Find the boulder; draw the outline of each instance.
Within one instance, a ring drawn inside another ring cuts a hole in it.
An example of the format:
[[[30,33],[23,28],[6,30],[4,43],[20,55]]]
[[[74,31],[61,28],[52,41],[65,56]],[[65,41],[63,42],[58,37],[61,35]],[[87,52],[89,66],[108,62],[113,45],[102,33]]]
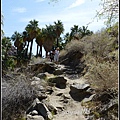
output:
[[[42,117],[45,119],[52,119],[52,115],[50,111],[48,109],[44,103],[40,102],[38,98],[36,98],[30,107],[27,109],[26,114],[29,114],[34,110],[38,111],[38,115],[44,116]]]
[[[89,98],[90,96],[92,94],[90,90],[88,90],[90,88],[90,85],[89,84],[79,84],[79,83],[76,83],[70,86],[70,94],[71,96],[74,100],[80,101],[83,100],[84,98],[86,98],[86,97]],[[88,90],[88,91],[87,90]]]
[[[67,80],[62,76],[56,76],[58,77],[51,78],[50,77],[48,81],[52,83],[55,83],[55,86],[62,89],[66,88],[66,84]]]

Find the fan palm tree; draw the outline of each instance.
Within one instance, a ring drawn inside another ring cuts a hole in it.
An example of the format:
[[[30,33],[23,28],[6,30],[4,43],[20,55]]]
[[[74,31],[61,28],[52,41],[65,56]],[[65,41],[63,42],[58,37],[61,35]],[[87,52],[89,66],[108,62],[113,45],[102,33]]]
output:
[[[88,28],[88,26],[84,27],[86,26],[83,26],[79,28],[80,38],[82,38],[87,35],[92,35],[94,33],[86,28]]]
[[[23,50],[24,46],[24,44],[22,36],[19,32],[15,31],[11,38],[14,42],[14,46],[17,47],[17,52],[19,52]]]
[[[37,35],[39,30],[38,23],[39,22],[35,20],[31,21],[33,20],[29,21],[29,24],[27,25],[25,29],[28,33],[28,37],[29,39],[27,40],[31,42],[30,51],[29,58],[31,58],[32,53],[33,39],[36,38]]]
[[[50,52],[52,48],[55,41],[56,36],[54,26],[52,25],[47,26],[46,24],[46,29],[44,29],[44,36],[45,34],[44,39],[43,46],[46,52],[46,58],[48,54],[48,52]]]
[[[64,30],[63,23],[59,20],[56,22],[54,22],[55,26],[53,27],[55,27],[55,31],[57,42],[57,48],[59,44],[59,39],[58,39],[60,36],[62,32],[63,34]]]
[[[71,28],[70,39],[70,41],[73,37],[74,38],[78,39],[78,37],[77,37],[79,33],[79,30],[78,25],[73,25],[75,26]]]
[[[44,28],[41,30],[40,30],[36,38],[37,47],[37,51],[36,56],[38,56],[38,55],[38,53],[40,57],[42,57],[42,48],[45,36],[44,29]],[[38,52],[38,49],[40,45],[40,48],[39,53]]]
[[[64,45],[66,45],[70,40],[70,35],[68,31],[64,36],[64,42],[65,40]]]
[[[30,38],[29,38],[29,35],[27,31],[23,31],[22,36],[23,36],[23,40],[25,42],[25,45],[27,44],[27,48],[26,48],[25,56],[28,57],[27,55],[28,55],[28,48],[29,48]],[[28,43],[28,44],[27,43]]]

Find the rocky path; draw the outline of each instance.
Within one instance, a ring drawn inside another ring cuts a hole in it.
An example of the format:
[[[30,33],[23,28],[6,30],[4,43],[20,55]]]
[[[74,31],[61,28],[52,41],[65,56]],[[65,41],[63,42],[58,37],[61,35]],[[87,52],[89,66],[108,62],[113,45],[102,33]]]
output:
[[[38,106],[37,109],[40,106],[47,106],[40,109],[45,109],[46,112],[42,113],[43,112],[39,110],[40,113],[44,115],[41,116],[46,116],[48,111],[50,110],[49,115],[53,117],[49,117],[50,119],[55,120],[87,120],[83,114],[83,107],[81,106],[82,100],[87,96],[82,94],[86,93],[87,88],[84,92],[84,88],[90,87],[88,86],[86,86],[86,80],[82,77],[75,77],[78,75],[73,72],[76,72],[71,70],[71,69],[66,69],[64,65],[58,65],[54,67],[57,69],[54,72],[54,74],[44,73],[42,74],[46,74],[48,80],[52,86],[50,86],[53,92],[52,93],[46,92],[47,97],[42,101],[37,100],[36,99],[34,103],[37,104],[34,106]],[[35,78],[36,80],[34,81],[38,81],[41,79]],[[67,70],[69,71],[67,75],[67,72],[66,74]],[[72,78],[71,80],[71,76],[73,76]],[[27,112],[28,114],[31,112]],[[26,120],[30,120],[32,119],[28,119]],[[36,75],[39,76],[40,78],[40,75]],[[52,63],[47,63],[50,64]],[[74,95],[75,92],[75,97]],[[36,120],[38,119],[33,119]],[[34,82],[33,80],[32,82]],[[51,83],[52,81],[52,85]],[[81,96],[85,96],[83,97]],[[51,110],[52,109],[54,110]]]
[[[61,110],[57,113],[59,114],[54,115],[53,120],[86,120],[83,114],[82,113],[83,109],[81,105],[81,102],[77,101],[76,101],[71,97],[69,93],[70,91],[70,84],[72,84],[76,82],[76,83],[80,83],[82,84],[86,82],[82,79],[79,79],[71,80],[67,78],[67,87],[64,89],[53,88],[53,89],[55,92],[51,95],[48,97],[49,101],[49,103],[53,105],[59,109]]]
[[[70,92],[70,85],[75,84],[73,83],[85,84],[86,80],[85,82],[85,79],[81,78],[72,80],[67,77],[64,78],[67,79],[67,85],[65,89],[60,89],[56,87],[53,87],[53,92],[54,90],[53,94],[49,95],[48,98],[50,104],[58,109],[58,113],[57,114],[53,116],[53,120],[86,120],[86,119],[83,114],[82,111],[83,113],[83,109],[81,105],[81,102],[77,101],[74,100],[71,96],[69,92]]]

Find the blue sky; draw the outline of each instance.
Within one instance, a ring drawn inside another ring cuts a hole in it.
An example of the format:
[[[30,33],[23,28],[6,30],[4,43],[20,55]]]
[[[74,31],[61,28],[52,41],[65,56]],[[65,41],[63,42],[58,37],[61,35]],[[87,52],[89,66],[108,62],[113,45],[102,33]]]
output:
[[[4,30],[5,34],[5,36],[11,37],[14,32],[17,31],[21,33],[21,31],[22,33],[29,22],[29,21],[34,19],[38,21],[39,21],[39,27],[41,28],[45,28],[45,25],[54,24],[54,21],[61,20],[64,26],[65,32],[64,30],[64,34],[71,31],[69,29],[75,25],[79,25],[79,27],[86,26],[87,26],[88,23],[92,21],[96,14],[96,10],[100,10],[100,6],[99,4],[101,0],[59,0],[59,2],[55,3],[54,2],[50,2],[50,0],[6,0],[2,0],[2,12],[4,17],[3,22],[4,20],[4,26],[1,28]],[[104,21],[95,19],[92,23],[88,25],[88,29],[93,31],[94,32],[98,31],[99,30],[104,27]],[[36,51],[36,46],[34,42],[33,52],[35,55]]]

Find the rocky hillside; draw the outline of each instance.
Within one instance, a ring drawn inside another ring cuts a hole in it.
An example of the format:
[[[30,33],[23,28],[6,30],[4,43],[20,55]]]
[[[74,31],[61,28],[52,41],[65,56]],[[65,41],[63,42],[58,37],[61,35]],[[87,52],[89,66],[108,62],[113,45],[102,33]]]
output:
[[[11,72],[11,71],[7,73],[7,74],[3,76],[2,89],[2,114],[3,112],[2,119],[5,120],[13,120],[17,119],[24,120],[22,119],[33,120],[74,120],[90,120],[97,119],[99,118],[104,119],[109,111],[114,110],[115,114],[116,113],[118,105],[116,99],[113,99],[112,95],[108,92],[104,93],[98,95],[96,92],[87,81],[81,74],[84,70],[85,66],[83,63],[79,61],[79,65],[72,67],[71,65],[71,67],[66,64],[61,64],[57,65],[47,60],[42,60],[38,59],[37,62],[31,63],[26,67],[16,68],[15,71]],[[98,104],[101,106],[92,105],[92,101],[102,102],[102,105]],[[99,112],[96,111],[92,113],[90,112],[94,109],[98,109]],[[91,104],[92,108],[88,108],[86,104]],[[117,116],[114,116],[114,119],[117,119]],[[106,117],[105,120],[107,120]]]

